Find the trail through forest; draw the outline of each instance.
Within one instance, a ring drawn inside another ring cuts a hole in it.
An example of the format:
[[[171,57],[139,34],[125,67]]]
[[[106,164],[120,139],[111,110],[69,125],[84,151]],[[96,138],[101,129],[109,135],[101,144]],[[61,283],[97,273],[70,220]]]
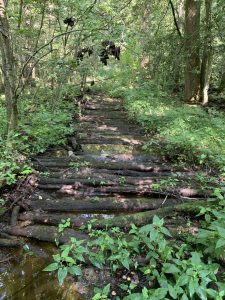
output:
[[[76,136],[71,137],[71,144],[77,151],[61,149],[52,149],[35,159],[35,165],[40,174],[37,183],[37,188],[30,198],[22,203],[30,209],[18,215],[19,221],[27,221],[26,226],[15,226],[4,229],[7,233],[15,235],[35,238],[40,240],[53,242],[59,234],[56,226],[64,219],[70,218],[73,229],[67,229],[62,237],[58,237],[61,243],[68,241],[71,235],[85,240],[85,233],[73,230],[93,219],[99,219],[92,226],[103,228],[107,223],[113,226],[128,227],[133,222],[140,226],[150,221],[152,216],[158,213],[163,216],[171,215],[171,210],[165,210],[165,207],[172,207],[186,202],[191,203],[205,197],[204,192],[191,187],[184,181],[194,177],[194,173],[178,167],[174,168],[161,157],[154,154],[146,154],[141,149],[144,142],[144,134],[138,126],[129,122],[119,100],[112,99],[101,96],[96,96],[87,102],[79,117],[74,120]],[[177,181],[182,180],[183,186],[173,186],[173,180]],[[153,212],[144,214],[135,213],[154,210]],[[162,180],[166,183],[164,187],[159,185]]]
[[[55,243],[56,240],[61,244],[69,242],[71,237],[81,240],[90,240],[88,234],[80,227],[92,221],[92,228],[119,227],[125,230],[129,228],[131,224],[141,225],[150,224],[154,216],[164,217],[168,226],[176,226],[185,223],[188,212],[188,208],[203,204],[207,195],[203,190],[199,190],[193,183],[195,172],[173,165],[155,153],[147,153],[141,150],[146,138],[145,132],[139,126],[128,119],[123,107],[121,100],[95,95],[86,102],[80,113],[74,120],[75,134],[69,138],[69,147],[52,148],[35,158],[34,165],[39,175],[34,183],[36,187],[30,197],[19,200],[20,209],[15,207],[12,215],[11,226],[6,226],[2,231],[8,236],[30,238],[25,240],[29,247],[29,251],[36,253],[40,260],[30,264],[26,259],[20,271],[31,264],[32,268],[27,268],[27,274],[33,270],[32,277],[35,285],[25,282],[23,300],[31,295],[25,291],[27,285],[37,290],[36,296],[43,295],[43,283],[42,268],[39,264],[43,257],[46,265],[46,253],[48,249],[42,244],[33,245],[32,240]],[[93,282],[98,285],[98,279],[101,283],[104,273],[97,276],[96,273],[89,279],[89,270],[85,285],[90,287]],[[50,289],[45,287],[44,295],[51,298],[57,291]],[[18,272],[14,272],[14,285],[19,285],[19,292],[24,283],[18,283]],[[22,240],[8,239],[8,243],[22,244]],[[13,289],[17,295],[21,295],[14,286]],[[26,208],[21,213],[21,207]],[[58,229],[63,227],[63,233]],[[38,272],[34,270],[39,265]],[[77,290],[82,292],[78,285]]]

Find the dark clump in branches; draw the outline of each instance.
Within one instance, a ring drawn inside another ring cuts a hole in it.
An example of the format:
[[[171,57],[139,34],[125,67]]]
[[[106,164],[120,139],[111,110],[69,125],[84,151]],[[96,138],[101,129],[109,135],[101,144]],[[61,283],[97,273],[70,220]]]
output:
[[[105,40],[101,43],[101,47],[99,55],[100,61],[105,65],[107,65],[107,60],[108,60],[110,56],[114,56],[115,59],[120,60],[120,48],[119,46],[117,47],[114,42]],[[88,56],[91,56],[93,53],[93,47],[87,47],[82,49],[77,52],[77,61],[78,63],[83,60],[85,55],[88,54]]]
[[[114,59],[120,60],[120,47],[117,47],[114,42],[106,40],[102,42],[102,47],[99,57],[100,55],[100,61],[105,65],[107,65],[107,60],[109,59],[109,55],[113,56],[116,58]]]
[[[75,21],[73,17],[68,17],[64,20],[64,24],[66,24],[68,26],[73,27],[75,23]]]
[[[78,62],[83,61],[84,57],[86,54],[90,57],[93,53],[93,48],[91,47],[88,47],[84,48],[78,51],[77,54],[77,62],[80,63]]]

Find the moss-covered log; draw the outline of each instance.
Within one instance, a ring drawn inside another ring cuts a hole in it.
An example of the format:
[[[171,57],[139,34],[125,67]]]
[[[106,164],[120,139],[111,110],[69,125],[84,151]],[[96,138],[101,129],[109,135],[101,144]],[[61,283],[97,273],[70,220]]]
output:
[[[81,226],[87,224],[90,220],[94,218],[99,219],[104,219],[103,215],[99,215],[87,214],[87,212],[84,216],[82,215],[77,215],[69,213],[56,213],[36,212],[26,212],[19,215],[19,220],[24,221],[30,221],[36,223],[44,224],[49,225],[56,225],[60,224],[62,220],[70,219],[70,223],[72,228]],[[107,218],[110,218],[110,215],[108,215]]]
[[[177,214],[178,213],[193,214],[197,214],[200,210],[200,206],[206,206],[208,202],[204,201],[195,201],[197,202],[183,204],[179,204],[174,206],[166,207],[161,208],[157,210],[155,210],[143,212],[121,216],[114,217],[114,219],[97,221],[93,223],[93,227],[96,228],[113,227],[115,226],[124,228],[125,227],[130,227],[132,223],[133,224],[137,226],[141,226],[152,222],[153,217],[156,215],[161,218],[169,217]]]
[[[16,236],[22,236],[24,237],[37,239],[41,241],[52,242],[53,244],[56,240],[57,241],[61,244],[69,242],[71,237],[73,237],[79,240],[85,240],[89,239],[89,236],[78,231],[72,230],[74,229],[65,229],[62,234],[58,232],[58,227],[53,226],[39,225],[34,225],[32,226],[23,227],[17,226],[9,226],[4,228],[4,232]]]
[[[166,200],[158,198],[153,199],[151,198],[115,198],[111,197],[107,198],[95,198],[88,200],[79,200],[72,197],[66,197],[61,199],[50,199],[42,200],[30,201],[29,205],[31,209],[35,210],[37,209],[41,209],[45,211],[82,212],[92,213],[93,212],[108,212],[112,213],[117,212],[134,212],[150,210],[159,209],[162,205],[163,202],[165,206],[169,206],[177,204],[182,203],[182,200],[178,198],[171,198]],[[189,202],[192,200],[185,200]]]
[[[22,243],[20,240],[16,239],[8,239],[0,238],[0,247],[5,247],[10,248],[19,247],[23,244]]]

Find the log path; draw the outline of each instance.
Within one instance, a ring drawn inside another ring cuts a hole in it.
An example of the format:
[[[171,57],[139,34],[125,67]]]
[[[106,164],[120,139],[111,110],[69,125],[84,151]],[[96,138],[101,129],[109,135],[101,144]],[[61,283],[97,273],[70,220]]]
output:
[[[24,204],[29,210],[18,215],[19,223],[15,226],[7,227],[4,231],[8,234],[35,238],[41,240],[54,242],[58,235],[57,227],[61,220],[70,218],[72,227],[66,230],[59,240],[66,243],[71,235],[83,239],[88,236],[79,230],[80,226],[85,224],[92,219],[98,219],[94,226],[98,228],[105,225],[125,227],[134,222],[139,225],[150,221],[155,213],[161,216],[172,213],[174,207],[195,201],[204,199],[204,192],[183,184],[188,180],[192,178],[195,174],[184,169],[175,168],[158,155],[154,154],[147,154],[140,149],[146,139],[145,134],[142,129],[127,119],[127,114],[123,111],[121,101],[100,96],[95,96],[87,102],[82,112],[82,116],[75,119],[74,124],[76,136],[72,137],[73,150],[63,148],[50,150],[36,158],[34,164],[36,168],[40,173],[37,187],[33,195]],[[82,150],[76,146],[81,143]],[[74,151],[75,147],[79,151]]]

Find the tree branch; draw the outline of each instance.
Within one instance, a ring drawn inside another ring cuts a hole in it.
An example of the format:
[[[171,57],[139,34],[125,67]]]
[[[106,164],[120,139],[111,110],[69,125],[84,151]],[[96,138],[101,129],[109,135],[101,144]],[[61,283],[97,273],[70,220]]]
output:
[[[175,10],[172,0],[169,0],[169,1],[172,11],[174,22],[174,24],[178,33],[179,36],[182,37],[181,31],[180,31],[176,17]]]

